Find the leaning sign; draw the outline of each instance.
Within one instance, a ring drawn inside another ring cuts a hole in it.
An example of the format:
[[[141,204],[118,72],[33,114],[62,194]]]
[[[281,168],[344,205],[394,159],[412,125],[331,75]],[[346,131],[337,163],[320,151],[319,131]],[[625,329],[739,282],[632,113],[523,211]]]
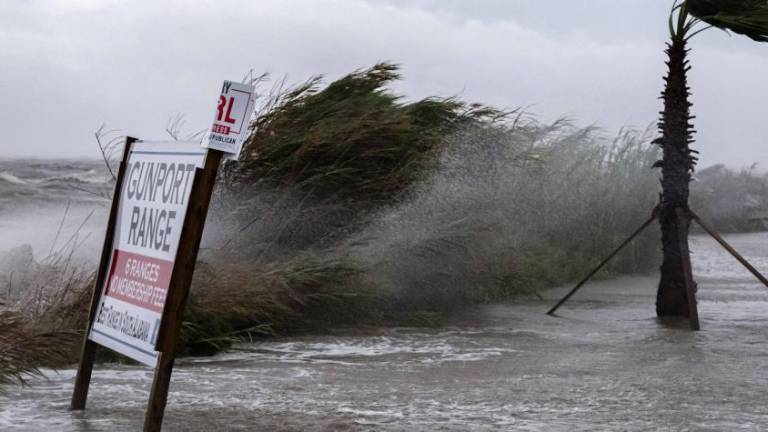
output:
[[[70,407],[74,410],[84,410],[87,398],[97,345],[104,346],[154,368],[155,372],[145,419],[144,431],[159,431],[162,422],[182,319],[217,170],[222,156],[221,151],[201,149],[198,143],[164,142],[144,142],[128,137],[117,175],[115,189],[100,263],[90,307],[88,327],[83,345]]]
[[[246,84],[229,81],[225,81],[222,86],[221,93],[219,97],[213,123],[211,127],[207,145],[205,147],[222,151],[229,154],[230,158],[237,159],[241,151],[243,142],[248,130],[248,122],[253,111],[255,98],[254,87]]]
[[[177,250],[196,169],[202,166],[205,152],[192,144],[138,142],[129,152],[123,187],[119,198],[118,211],[110,255],[109,271],[101,289],[101,296],[89,337],[92,341],[153,367],[157,365],[158,352],[155,347],[176,257]]]
[[[121,163],[118,170],[106,233],[89,312],[89,317],[70,407],[74,410],[85,409],[97,346],[106,347],[155,369],[144,426],[144,431],[159,431],[162,423],[185,306],[191,283],[206,217],[219,165],[223,156],[236,158],[245,136],[253,107],[253,86],[225,82],[219,100],[209,142],[202,149],[199,143],[167,142],[145,142],[127,137]]]

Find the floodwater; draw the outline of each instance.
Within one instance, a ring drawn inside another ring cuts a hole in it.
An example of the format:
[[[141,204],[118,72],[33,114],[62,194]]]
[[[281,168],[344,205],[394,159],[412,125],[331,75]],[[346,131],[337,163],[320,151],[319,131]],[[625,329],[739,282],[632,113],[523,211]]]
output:
[[[496,305],[471,311],[450,327],[432,330],[403,328],[303,337],[245,345],[216,357],[180,360],[174,372],[164,431],[484,431],[499,430],[548,431],[635,430],[708,431],[762,430],[768,423],[768,291],[709,238],[693,238],[694,269],[699,285],[702,331],[693,333],[684,326],[661,325],[654,317],[655,277],[636,277],[590,283],[558,312],[559,318],[543,313],[567,288],[545,292],[546,300]],[[102,365],[96,368],[86,412],[67,411],[75,371],[48,372],[48,379],[34,379],[30,388],[11,388],[0,399],[0,431],[140,431],[152,374],[146,367]],[[727,237],[761,270],[768,273],[768,233]]]

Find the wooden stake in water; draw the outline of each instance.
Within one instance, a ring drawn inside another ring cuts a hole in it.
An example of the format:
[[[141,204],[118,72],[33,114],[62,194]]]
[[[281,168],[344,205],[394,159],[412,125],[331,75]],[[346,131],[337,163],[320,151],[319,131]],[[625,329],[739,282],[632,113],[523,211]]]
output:
[[[572,296],[588,281],[612,259],[616,255],[653,222],[656,218],[656,212],[654,211],[649,219],[645,222],[600,263],[589,273],[564,297],[553,307],[546,313],[549,315],[553,315],[558,308],[563,304]]]
[[[126,162],[132,146],[139,139],[131,137],[126,137],[122,159],[118,171],[105,237],[98,270],[94,285],[90,307],[88,323],[84,336],[79,365],[75,381],[75,385],[70,407],[71,410],[81,410],[85,409],[96,351],[97,344],[89,339],[90,331],[98,305],[104,280],[106,276],[110,259],[116,225],[119,202],[126,170]]]
[[[761,282],[768,288],[768,280],[727,242],[710,226],[701,220],[697,214],[690,210],[691,217],[700,226],[714,239],[727,251]]]

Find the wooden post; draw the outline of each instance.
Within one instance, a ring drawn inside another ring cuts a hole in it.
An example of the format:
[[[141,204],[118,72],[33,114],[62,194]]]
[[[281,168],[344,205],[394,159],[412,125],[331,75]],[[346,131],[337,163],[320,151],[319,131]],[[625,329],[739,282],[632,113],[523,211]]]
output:
[[[70,410],[81,410],[85,409],[96,351],[97,344],[89,339],[91,328],[101,295],[103,284],[108,268],[112,248],[121,192],[125,174],[128,156],[134,142],[139,140],[133,137],[126,137],[122,159],[118,169],[113,197],[98,270],[94,285],[89,312],[88,322],[84,336],[80,359],[70,406]]]
[[[692,218],[715,240],[761,282],[768,288],[768,280],[741,255],[728,243],[710,226],[701,220],[696,213],[691,211]]]
[[[654,210],[650,218],[645,222],[623,242],[588,274],[564,297],[546,313],[549,315],[553,315],[559,307],[563,304],[572,296],[606,264],[625,247],[646,228],[656,219],[656,211]]]
[[[144,432],[159,432],[161,428],[176,351],[177,344],[183,320],[184,311],[193,275],[202,234],[218,169],[222,156],[222,151],[209,149],[202,169],[197,170],[190,195],[189,206],[185,218],[161,323],[156,348],[160,353],[153,380],[144,426]]]
[[[681,239],[682,260],[682,264],[684,275],[684,281],[688,306],[688,317],[691,330],[697,331],[700,330],[700,325],[697,306],[696,293],[690,260],[690,252],[688,248],[687,242],[682,240],[687,232],[687,227],[690,222],[690,217],[686,215],[683,209],[679,207],[676,210],[677,220],[677,225],[680,232],[679,238]]]

